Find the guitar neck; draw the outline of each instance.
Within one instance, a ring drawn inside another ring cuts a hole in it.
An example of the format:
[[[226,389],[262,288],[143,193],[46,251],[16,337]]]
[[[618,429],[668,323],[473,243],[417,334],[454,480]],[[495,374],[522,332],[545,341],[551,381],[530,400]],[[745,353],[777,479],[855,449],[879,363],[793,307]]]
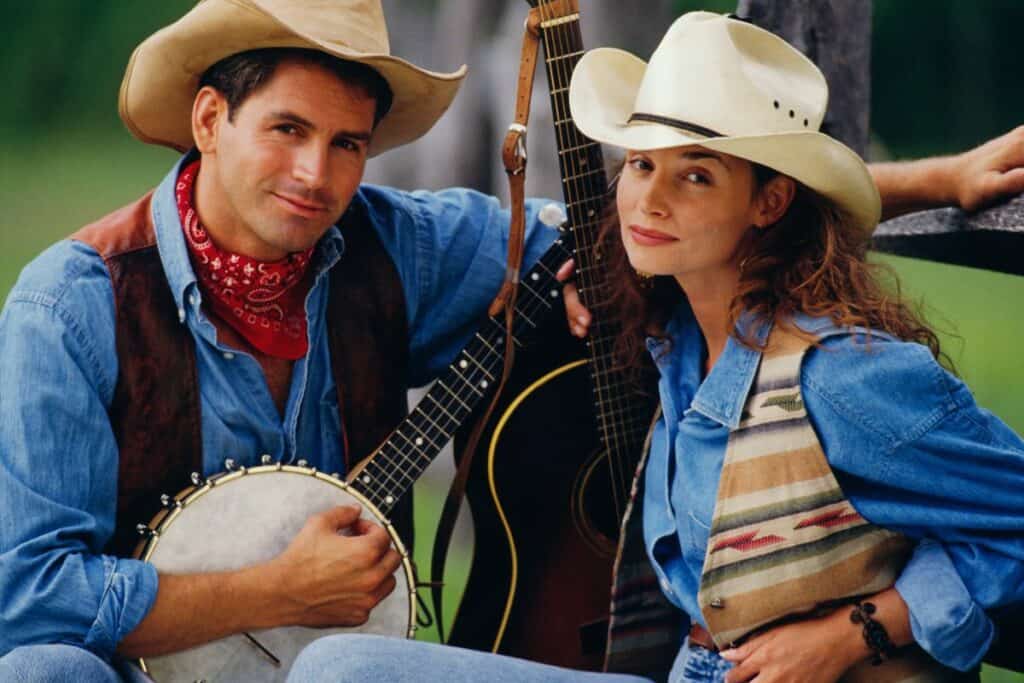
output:
[[[506,329],[503,316],[489,317],[442,376],[438,378],[420,402],[371,456],[350,484],[386,514],[409,489],[451,439],[459,428],[500,379],[504,361]],[[559,239],[520,281],[513,324],[513,342],[521,346],[549,312],[561,308],[561,284],[555,278],[556,270],[573,254],[564,239]]]
[[[610,290],[607,272],[596,247],[607,193],[607,179],[600,145],[587,137],[576,127],[569,109],[569,88],[573,71],[583,52],[577,0],[550,0],[538,4],[563,190],[569,218],[569,230],[573,236],[578,288],[581,300],[593,315],[587,343],[590,365],[590,374],[600,437],[607,452],[621,462],[631,462],[638,457],[650,420],[649,404],[635,399],[635,390],[625,372],[616,365],[613,350],[621,328],[606,312]]]

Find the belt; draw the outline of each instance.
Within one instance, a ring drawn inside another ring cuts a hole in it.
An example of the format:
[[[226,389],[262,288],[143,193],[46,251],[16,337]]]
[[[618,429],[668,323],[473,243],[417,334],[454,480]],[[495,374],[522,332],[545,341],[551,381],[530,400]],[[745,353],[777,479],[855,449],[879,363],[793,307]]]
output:
[[[718,653],[719,649],[708,630],[695,622],[692,623],[688,634],[689,642],[690,646],[697,646],[710,651]]]

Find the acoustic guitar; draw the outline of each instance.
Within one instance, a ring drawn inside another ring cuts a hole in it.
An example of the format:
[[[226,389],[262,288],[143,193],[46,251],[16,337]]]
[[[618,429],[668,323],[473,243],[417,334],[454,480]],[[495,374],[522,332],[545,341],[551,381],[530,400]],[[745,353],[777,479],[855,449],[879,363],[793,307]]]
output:
[[[489,447],[475,458],[467,486],[467,496],[474,520],[475,546],[467,587],[452,626],[449,643],[579,669],[599,669],[606,637],[612,564],[618,529],[641,450],[656,404],[654,392],[640,392],[631,376],[618,367],[612,353],[619,326],[605,315],[609,283],[595,245],[606,201],[607,183],[601,147],[578,131],[569,112],[568,90],[573,69],[583,53],[577,0],[531,1],[539,15],[568,224],[575,245],[576,281],[582,301],[593,314],[589,337],[583,344],[568,335],[563,318],[552,322],[543,342],[520,353],[504,399],[481,442]]]

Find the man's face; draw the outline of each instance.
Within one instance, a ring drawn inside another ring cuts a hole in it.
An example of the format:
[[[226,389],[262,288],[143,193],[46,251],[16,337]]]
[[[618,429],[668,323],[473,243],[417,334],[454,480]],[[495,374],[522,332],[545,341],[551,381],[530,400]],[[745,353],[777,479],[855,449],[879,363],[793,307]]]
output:
[[[279,260],[289,253],[311,248],[346,209],[361,180],[374,121],[375,101],[360,87],[345,82],[321,66],[298,62],[284,62],[277,67],[270,81],[249,96],[228,120],[226,99],[214,90],[198,94],[193,128],[209,129],[208,139],[196,135],[203,156],[196,193],[199,216],[219,247],[265,261]]]

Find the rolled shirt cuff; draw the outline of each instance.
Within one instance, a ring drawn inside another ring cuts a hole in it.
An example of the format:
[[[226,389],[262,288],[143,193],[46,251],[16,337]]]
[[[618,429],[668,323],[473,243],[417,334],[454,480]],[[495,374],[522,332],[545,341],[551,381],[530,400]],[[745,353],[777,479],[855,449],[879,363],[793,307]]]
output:
[[[97,617],[87,635],[84,644],[86,648],[109,662],[119,643],[141,623],[155,602],[158,586],[158,573],[152,564],[137,560],[103,556],[105,583],[103,594],[100,601]]]
[[[942,546],[934,541],[925,539],[921,541],[894,586],[908,607],[912,632],[916,642],[935,659],[944,665],[960,671],[969,671],[978,666],[994,640],[996,627],[971,596]]]

